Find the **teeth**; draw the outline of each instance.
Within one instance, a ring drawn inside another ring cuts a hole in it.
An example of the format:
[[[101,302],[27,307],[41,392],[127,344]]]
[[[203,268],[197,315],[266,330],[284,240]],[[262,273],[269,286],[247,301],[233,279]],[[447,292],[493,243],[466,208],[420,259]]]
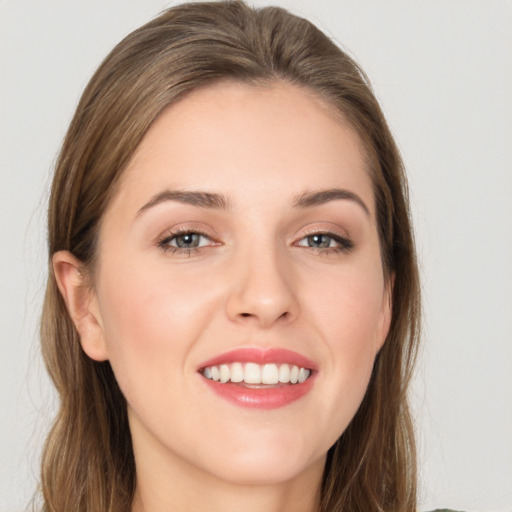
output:
[[[261,382],[263,384],[277,384],[279,381],[279,372],[276,364],[265,364],[262,369]]]
[[[291,367],[290,374],[290,382],[293,384],[297,383],[298,379],[299,368],[295,365]]]
[[[230,380],[230,369],[227,365],[223,364],[224,365],[221,365],[219,369],[220,373],[220,382],[223,383],[228,382],[226,381]]]
[[[281,364],[279,368],[279,374],[278,379],[279,377],[279,382],[284,383],[289,383],[290,381],[290,366],[287,364]]]
[[[254,363],[247,363],[245,366],[244,381],[249,384],[261,384],[261,370],[259,365]]]
[[[268,364],[261,365],[254,363],[244,363],[236,362],[231,364],[224,364],[204,368],[202,372],[203,376],[208,379],[223,383],[227,382],[253,384],[275,385],[279,383],[286,384],[304,383],[312,373],[309,369],[298,367],[297,365],[268,363]]]
[[[211,378],[216,381],[219,381],[220,379],[220,371],[218,367],[217,366],[213,366],[212,368],[211,366]]]
[[[231,382],[236,383],[242,382],[244,379],[244,371],[243,367],[241,363],[233,363],[231,366],[231,379],[230,377]]]

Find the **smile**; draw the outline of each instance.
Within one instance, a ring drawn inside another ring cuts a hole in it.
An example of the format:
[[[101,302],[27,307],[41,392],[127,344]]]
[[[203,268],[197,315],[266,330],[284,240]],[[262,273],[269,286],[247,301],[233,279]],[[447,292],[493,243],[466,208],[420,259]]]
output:
[[[204,377],[211,380],[222,383],[239,383],[255,385],[302,384],[310,377],[311,373],[309,369],[292,364],[280,364],[270,363],[264,364],[233,362],[234,363],[209,366],[205,367],[201,372]]]
[[[217,396],[236,406],[257,409],[274,409],[283,407],[298,401],[309,393],[313,388],[318,372],[318,367],[313,361],[296,352],[280,348],[265,348],[245,347],[221,354],[205,362],[199,366],[198,371],[203,383]]]

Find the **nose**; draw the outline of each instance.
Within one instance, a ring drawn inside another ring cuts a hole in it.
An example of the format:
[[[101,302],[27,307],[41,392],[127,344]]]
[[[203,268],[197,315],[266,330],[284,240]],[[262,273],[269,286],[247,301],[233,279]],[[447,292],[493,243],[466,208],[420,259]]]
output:
[[[227,314],[230,320],[239,323],[252,323],[261,328],[269,328],[277,322],[282,323],[290,322],[298,315],[299,305],[295,291],[293,287],[294,281],[291,266],[287,263],[286,258],[280,257],[277,251],[268,251],[239,258],[233,268],[229,278],[232,283],[227,303]]]

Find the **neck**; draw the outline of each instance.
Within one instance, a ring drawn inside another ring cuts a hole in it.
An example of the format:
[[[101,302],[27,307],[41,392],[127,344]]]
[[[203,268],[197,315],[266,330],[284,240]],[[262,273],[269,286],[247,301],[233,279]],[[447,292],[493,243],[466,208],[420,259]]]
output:
[[[138,479],[133,505],[132,512],[191,512],[208,510],[208,512],[237,512],[241,510],[247,512],[315,512],[319,510],[319,499],[317,490],[320,484],[316,487],[301,485],[302,478],[285,484],[251,485],[232,484],[227,482],[212,481],[208,482],[203,478],[199,481],[190,481],[181,474],[178,480],[157,479],[153,477],[151,482],[143,478]]]

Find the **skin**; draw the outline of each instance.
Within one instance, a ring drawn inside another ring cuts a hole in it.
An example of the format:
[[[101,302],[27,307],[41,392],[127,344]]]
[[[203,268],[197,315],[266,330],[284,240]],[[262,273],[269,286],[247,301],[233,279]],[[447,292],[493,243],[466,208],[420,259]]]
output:
[[[81,337],[83,349],[94,360],[109,360],[128,404],[138,481],[133,511],[311,511],[317,508],[317,491],[321,481],[326,452],[349,424],[364,396],[375,357],[384,342],[390,324],[390,290],[381,265],[372,186],[360,140],[353,129],[330,114],[328,106],[308,91],[281,82],[266,87],[224,83],[194,92],[164,112],[152,126],[138,148],[102,220],[93,290],[81,287],[80,263],[68,252],[54,254],[55,276]],[[300,400],[273,410],[241,408],[213,394],[198,371],[199,364],[223,352],[242,347],[278,347],[293,350],[313,360],[318,368],[312,390]],[[205,191],[226,197],[226,208],[207,208],[169,199],[151,205],[152,199],[165,190]],[[305,207],[293,206],[299,195],[332,188],[346,190],[361,200],[336,199]],[[205,232],[196,250],[175,251],[175,229]],[[321,234],[328,247],[311,247],[312,233]],[[349,249],[331,237],[348,238],[353,246]]]

